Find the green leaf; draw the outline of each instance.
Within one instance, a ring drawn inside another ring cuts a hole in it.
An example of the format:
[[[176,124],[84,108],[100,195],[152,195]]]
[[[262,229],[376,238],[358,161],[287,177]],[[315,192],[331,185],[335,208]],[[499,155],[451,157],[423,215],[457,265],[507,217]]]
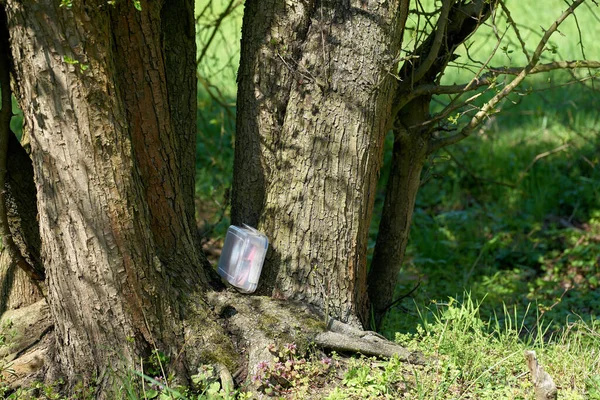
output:
[[[79,64],[79,61],[68,56],[64,56],[64,62],[65,62],[72,65]]]
[[[207,390],[207,393],[210,394],[214,395],[218,394],[221,389],[220,383],[218,382],[215,382],[211,383]]]
[[[140,0],[133,0],[133,4],[135,8],[139,11],[143,10],[141,5]]]
[[[146,399],[153,399],[157,397],[159,393],[155,390],[154,389],[150,389],[146,391]]]

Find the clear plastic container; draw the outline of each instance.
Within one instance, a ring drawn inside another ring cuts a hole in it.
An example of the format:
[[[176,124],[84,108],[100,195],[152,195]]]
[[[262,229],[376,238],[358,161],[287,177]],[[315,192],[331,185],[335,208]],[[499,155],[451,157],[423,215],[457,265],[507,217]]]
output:
[[[264,234],[253,228],[243,223],[243,227],[231,225],[228,229],[223,248],[219,261],[217,273],[242,293],[251,293],[256,290],[267,250],[268,246],[268,239]]]

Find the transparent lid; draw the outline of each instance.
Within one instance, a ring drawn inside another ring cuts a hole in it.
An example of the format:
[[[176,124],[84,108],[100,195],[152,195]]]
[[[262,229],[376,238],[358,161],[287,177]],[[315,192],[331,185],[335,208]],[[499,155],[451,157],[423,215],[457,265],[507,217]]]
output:
[[[224,279],[244,293],[250,293],[256,290],[267,250],[268,246],[268,240],[264,234],[254,228],[244,224],[242,228],[234,225],[229,227],[218,266],[218,272]]]

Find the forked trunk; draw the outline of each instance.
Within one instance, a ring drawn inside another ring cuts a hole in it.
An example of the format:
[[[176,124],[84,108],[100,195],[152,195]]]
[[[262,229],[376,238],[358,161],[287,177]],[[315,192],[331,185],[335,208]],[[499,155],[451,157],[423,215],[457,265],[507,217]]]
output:
[[[278,297],[301,300],[314,304],[331,316],[344,321],[367,321],[366,251],[368,228],[372,212],[384,138],[388,124],[396,81],[391,73],[396,68],[404,18],[397,2],[370,2],[360,1],[336,2],[315,0],[306,2],[276,2],[248,1],[246,5],[239,77],[238,110],[232,215],[233,222],[257,225],[271,239],[260,290]]]
[[[176,372],[186,372],[180,354],[184,347],[183,308],[192,289],[201,291],[208,280],[203,269],[205,261],[196,250],[192,205],[194,160],[189,148],[195,149],[195,97],[193,21],[192,1],[178,2],[178,23],[173,25],[173,11],[163,17],[162,2],[145,2],[140,12],[129,2],[72,2],[71,7],[60,7],[61,2],[51,0],[35,1],[7,1],[7,10],[16,77],[26,126],[30,130],[32,155],[37,191],[43,263],[46,268],[49,304],[55,321],[59,371],[73,384],[80,380],[85,384],[98,383],[100,396],[111,397],[115,372],[140,364],[154,348],[170,355]],[[175,64],[173,56],[165,57],[164,48],[178,52],[182,77],[169,75]],[[163,22],[171,35],[182,39],[175,44],[163,36]]]

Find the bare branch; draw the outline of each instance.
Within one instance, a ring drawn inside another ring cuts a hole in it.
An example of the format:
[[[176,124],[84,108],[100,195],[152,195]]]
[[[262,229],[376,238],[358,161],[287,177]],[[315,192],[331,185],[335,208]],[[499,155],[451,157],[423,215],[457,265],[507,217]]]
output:
[[[475,78],[473,83],[449,85],[444,85],[426,84],[415,88],[411,94],[411,98],[415,98],[422,95],[435,94],[433,95],[448,94],[456,94],[463,93],[474,90],[483,86],[487,86],[493,83],[496,77],[502,75],[520,75],[527,67],[501,68],[490,67],[489,72],[476,79]],[[600,61],[576,60],[578,61],[559,61],[550,63],[540,64],[529,71],[528,75],[546,72],[559,69],[575,69],[579,68],[594,69],[600,69]]]
[[[595,69],[600,68],[600,61],[576,60],[571,61],[559,61],[541,64],[535,66],[526,71],[529,66],[512,68],[490,68],[490,72],[492,72],[496,75],[520,75],[525,72],[529,75],[543,72],[547,72],[558,69],[571,69],[584,68]]]
[[[520,31],[516,23],[512,17],[510,12],[508,8],[503,0],[497,0],[503,10],[507,18],[508,23],[512,28],[515,33],[518,40],[521,46],[523,53],[526,57],[528,62],[530,61],[530,56],[528,52],[524,41],[520,33]]]
[[[507,30],[505,30],[505,32],[499,37],[495,46],[488,58],[475,75],[473,79],[467,84],[466,89],[470,88],[478,79],[478,78],[483,70],[487,67],[491,61],[491,60],[495,55],[502,42],[502,40],[506,34]]]
[[[433,62],[419,79],[420,81],[435,82],[454,56],[454,50],[468,38],[489,16],[492,5],[484,0],[474,0],[465,4],[461,3],[450,7],[450,12],[447,18],[446,31],[441,43],[444,47],[444,51],[440,53],[440,48],[436,52],[437,56],[433,58]],[[419,83],[415,78],[422,72],[414,73],[414,69],[423,71],[424,61],[413,63],[405,62],[398,75],[404,81],[398,88],[392,110],[392,116],[396,116],[400,110],[414,98],[411,93],[414,85]],[[433,44],[440,30],[434,31],[413,51],[413,55],[432,54]]]
[[[428,126],[445,119],[451,114],[455,111],[463,108],[468,105],[472,103],[486,91],[477,93],[472,96],[459,104],[450,104],[442,111],[423,123],[410,126],[409,129]],[[472,108],[463,112],[463,114],[476,110],[480,109],[472,105]]]
[[[526,176],[529,171],[539,160],[546,157],[564,150],[568,148],[570,144],[566,143],[554,149],[538,154],[523,171],[519,174],[519,178],[515,184],[516,187],[521,183]]]
[[[467,125],[458,134],[443,138],[432,139],[429,147],[430,153],[438,149],[458,142],[469,136],[477,126],[479,126],[485,118],[494,112],[494,107],[517,87],[535,68],[549,39],[559,26],[567,17],[573,13],[576,8],[584,2],[584,0],[575,0],[571,5],[545,32],[532,56],[531,60],[526,67],[522,69],[512,82],[505,86],[503,90],[498,93],[483,106],[480,111],[475,114]],[[506,67],[505,71],[510,70]]]
[[[196,64],[200,64],[205,56],[211,44],[217,33],[220,29],[220,27],[226,17],[231,14],[234,9],[243,3],[239,0],[236,5],[236,0],[230,0],[230,1],[226,8],[218,17],[214,23],[214,28],[212,33],[208,40],[202,49],[201,53],[197,59]],[[199,16],[196,20],[198,21]]]
[[[425,59],[414,73],[412,78],[413,82],[419,81],[426,73],[434,63],[438,55],[443,42],[444,35],[446,31],[446,27],[448,22],[448,17],[454,0],[443,0],[442,7],[438,21],[434,39],[430,51]]]
[[[400,20],[399,25],[398,31],[400,32],[402,40],[403,40],[405,35],[404,34],[405,29],[407,20],[408,20],[410,0],[401,0],[401,1],[398,7],[398,12]],[[401,40],[399,48],[402,48],[403,43]]]

